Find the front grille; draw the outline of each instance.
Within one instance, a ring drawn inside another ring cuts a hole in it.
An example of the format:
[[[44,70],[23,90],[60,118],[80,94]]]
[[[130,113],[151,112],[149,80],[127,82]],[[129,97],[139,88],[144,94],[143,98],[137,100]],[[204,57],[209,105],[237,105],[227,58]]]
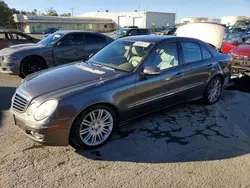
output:
[[[19,112],[23,112],[25,111],[28,104],[28,100],[22,96],[16,93],[13,100],[12,107],[13,109]]]

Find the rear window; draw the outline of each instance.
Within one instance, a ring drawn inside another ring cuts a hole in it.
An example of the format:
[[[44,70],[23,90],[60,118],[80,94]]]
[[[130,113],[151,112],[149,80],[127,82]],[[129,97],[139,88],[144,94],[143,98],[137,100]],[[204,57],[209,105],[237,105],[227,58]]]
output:
[[[203,59],[208,59],[212,58],[212,56],[210,52],[202,46],[201,47],[201,48]]]

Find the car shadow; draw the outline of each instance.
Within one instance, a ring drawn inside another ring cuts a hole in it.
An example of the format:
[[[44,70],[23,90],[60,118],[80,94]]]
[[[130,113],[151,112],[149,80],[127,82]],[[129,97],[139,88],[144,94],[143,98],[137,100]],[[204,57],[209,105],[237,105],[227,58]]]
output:
[[[9,109],[11,105],[11,99],[13,95],[15,92],[16,88],[14,87],[2,87],[4,86],[0,87],[0,100],[1,98],[0,103],[0,128],[2,124],[3,115],[3,111],[9,110]]]
[[[141,118],[134,121],[125,126],[118,129],[110,141],[100,148],[93,150],[75,149],[78,153],[89,159],[105,161],[119,161],[145,163],[161,163],[184,162],[198,161],[217,160],[231,158],[247,154],[250,152],[250,130],[248,135],[242,131],[238,125],[234,123],[226,113],[224,109],[228,105],[224,102],[235,98],[235,94],[227,91],[225,95],[218,104],[210,106],[203,105],[201,102],[195,103],[190,103],[163,110]]]
[[[238,90],[243,92],[247,92],[250,93],[250,76],[245,76],[238,78],[234,78],[231,80],[233,84],[234,85],[232,85],[226,89],[229,90]]]

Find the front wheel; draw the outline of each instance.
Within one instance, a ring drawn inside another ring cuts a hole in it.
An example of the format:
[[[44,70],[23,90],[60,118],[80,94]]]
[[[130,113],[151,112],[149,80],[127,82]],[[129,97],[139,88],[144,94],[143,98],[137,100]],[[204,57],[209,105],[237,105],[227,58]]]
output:
[[[222,91],[223,84],[222,79],[218,76],[217,76],[213,78],[208,84],[203,96],[203,98],[207,104],[215,104],[213,103],[217,102],[221,95]]]
[[[83,148],[93,149],[99,147],[108,141],[114,131],[117,124],[117,119],[116,114],[113,110],[113,109],[107,106],[103,105],[98,105],[90,108],[82,112],[77,118],[73,125],[70,137],[71,141],[76,145]]]
[[[47,68],[46,64],[44,63],[42,59],[35,57],[29,57],[25,59],[24,60],[21,64],[20,67],[20,71],[19,76],[22,78],[24,78],[30,74],[34,73]]]

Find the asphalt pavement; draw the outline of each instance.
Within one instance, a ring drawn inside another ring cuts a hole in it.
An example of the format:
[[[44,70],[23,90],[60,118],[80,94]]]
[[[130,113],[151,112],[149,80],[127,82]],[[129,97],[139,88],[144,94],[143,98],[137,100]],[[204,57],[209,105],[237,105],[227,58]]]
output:
[[[11,98],[21,80],[15,75],[4,75],[0,73],[0,187],[47,187],[130,187],[220,187],[250,187],[250,93],[238,91],[234,88],[225,91],[223,96],[218,103],[211,106],[204,105],[200,102],[189,103],[166,109],[138,119],[119,129],[110,141],[102,147],[93,151],[89,150],[76,149],[70,146],[66,147],[52,147],[41,145],[27,137],[16,128],[9,112]]]

